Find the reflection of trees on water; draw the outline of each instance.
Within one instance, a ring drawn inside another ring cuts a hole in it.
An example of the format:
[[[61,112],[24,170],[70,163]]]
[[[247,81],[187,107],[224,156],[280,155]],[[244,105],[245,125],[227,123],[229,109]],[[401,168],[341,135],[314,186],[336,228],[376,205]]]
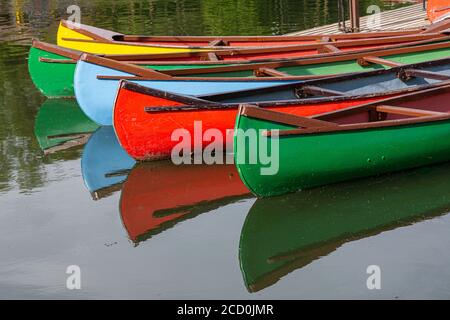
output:
[[[14,26],[18,29],[24,26],[33,35],[42,35],[42,29],[56,28],[57,20],[62,17],[67,17],[66,8],[73,4],[80,5],[82,12],[83,22],[116,29],[126,33],[185,34],[281,34],[337,21],[337,0],[140,0],[121,0],[117,1],[101,0],[82,0],[78,1],[70,0],[10,0],[0,2],[0,25]],[[376,0],[360,0],[362,14],[369,5],[378,5],[385,9],[402,5],[395,2]]]
[[[41,186],[44,176],[42,161],[39,157],[40,153],[33,134],[34,122],[34,116],[43,98],[36,93],[27,75],[27,68],[24,61],[27,57],[28,47],[8,45],[0,43],[0,190],[7,189],[15,185],[22,191],[29,191],[36,187]]]
[[[33,36],[53,43],[59,19],[67,16],[66,10],[69,5],[78,4],[82,12],[82,22],[131,34],[161,34],[176,35],[191,34],[195,35],[208,34],[281,34],[337,21],[337,0],[146,0],[142,1],[124,0],[113,1],[105,0],[0,0],[0,191],[17,184],[20,190],[30,190],[43,185],[46,179],[44,167],[33,133],[35,115],[43,99],[33,86],[27,72],[26,60],[28,48],[12,40],[24,40],[28,44]],[[368,5],[383,3],[376,0],[361,0],[361,10],[365,10]]]

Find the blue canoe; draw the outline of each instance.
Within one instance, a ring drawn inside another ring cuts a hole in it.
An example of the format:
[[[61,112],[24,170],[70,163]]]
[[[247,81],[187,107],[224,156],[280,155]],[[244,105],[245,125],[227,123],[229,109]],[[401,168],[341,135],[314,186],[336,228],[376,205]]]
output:
[[[116,95],[119,85],[120,78],[134,77],[139,74],[126,72],[124,70],[130,71],[130,65],[103,58],[91,56],[84,54],[77,63],[74,78],[74,89],[76,98],[81,108],[89,118],[101,125],[112,125],[112,111]],[[246,79],[226,80],[220,79],[178,80],[174,78],[170,80],[135,80],[131,81],[143,86],[174,93],[195,96],[225,93],[241,90],[264,88],[298,82],[298,79],[286,80],[277,79],[267,80],[259,78],[252,81]],[[108,79],[99,79],[99,77],[111,77]],[[143,68],[132,66],[138,70]],[[109,65],[114,64],[114,68]]]
[[[401,65],[387,69],[364,72],[356,74],[345,74],[325,79],[300,81],[296,77],[289,80],[256,78],[236,80],[211,78],[199,80],[174,78],[170,80],[137,80],[136,76],[141,77],[147,72],[154,72],[146,70],[142,71],[143,68],[98,57],[93,57],[84,55],[77,65],[77,69],[75,73],[75,92],[79,103],[82,109],[91,119],[100,124],[112,124],[112,111],[120,79],[132,76],[133,82],[145,87],[182,95],[189,95],[216,102],[227,103],[255,102],[268,101],[291,100],[296,103],[304,102],[309,99],[328,97],[331,101],[339,95],[349,99],[364,95],[380,96],[405,93],[412,90],[422,89],[429,85],[450,79],[450,58],[429,61],[407,65]],[[118,69],[126,69],[129,73],[123,72]],[[155,77],[161,75],[157,72]]]
[[[98,129],[92,135],[84,148],[81,163],[82,176],[85,184],[92,196],[94,201],[103,198],[120,189],[121,184],[125,181],[130,171],[134,166],[135,162],[122,148],[119,144],[114,132],[114,129],[110,126],[106,126]]]

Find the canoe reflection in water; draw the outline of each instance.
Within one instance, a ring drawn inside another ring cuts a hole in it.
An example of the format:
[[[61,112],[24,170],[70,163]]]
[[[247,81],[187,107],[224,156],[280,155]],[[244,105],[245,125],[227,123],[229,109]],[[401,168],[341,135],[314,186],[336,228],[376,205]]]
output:
[[[136,245],[170,228],[181,221],[192,218],[220,207],[247,197],[251,197],[248,190],[241,181],[234,165],[185,165],[177,166],[168,161],[141,163],[132,170],[123,186],[121,195],[120,208],[121,215],[124,226],[128,233],[129,237]]]
[[[118,142],[113,128],[105,126],[100,128],[92,134],[83,151],[81,163],[82,176],[85,184],[95,201],[104,198],[121,189],[122,184],[126,179],[128,174],[135,164],[135,162],[123,149]]]
[[[274,284],[287,274],[329,254],[347,242],[353,241],[445,214],[450,211],[450,163],[442,165],[422,168],[412,171],[399,173],[386,176],[327,186],[271,199],[263,199],[256,201],[248,214],[242,230],[240,242],[240,262],[244,280],[249,292],[257,292]]]
[[[70,149],[84,145],[90,136],[99,126],[87,117],[80,108],[75,100],[65,99],[49,99],[42,104],[36,118],[34,132],[40,147],[44,154],[51,154],[56,152]]]

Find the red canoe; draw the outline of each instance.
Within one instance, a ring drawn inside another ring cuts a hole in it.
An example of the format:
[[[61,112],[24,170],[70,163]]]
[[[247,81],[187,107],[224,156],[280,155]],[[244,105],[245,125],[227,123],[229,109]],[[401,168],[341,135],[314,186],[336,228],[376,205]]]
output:
[[[167,161],[141,164],[133,169],[123,187],[121,196],[120,209],[122,220],[130,239],[136,244],[158,234],[184,220],[189,219],[227,204],[250,194],[248,190],[241,181],[235,167],[231,165],[206,165],[176,166]]]

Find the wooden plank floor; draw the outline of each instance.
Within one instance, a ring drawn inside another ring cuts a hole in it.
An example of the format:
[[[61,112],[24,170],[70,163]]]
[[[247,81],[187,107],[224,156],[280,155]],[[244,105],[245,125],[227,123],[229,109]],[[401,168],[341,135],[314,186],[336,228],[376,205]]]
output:
[[[361,32],[380,31],[411,29],[423,27],[428,25],[431,23],[427,19],[426,11],[422,10],[424,5],[420,4],[413,5],[393,10],[387,11],[381,13],[381,23],[380,28],[374,29],[368,29],[367,24],[369,16],[361,17]],[[328,34],[333,34],[340,33],[337,22],[336,24],[334,24],[318,27],[302,31],[289,34],[290,35]],[[347,22],[346,26],[350,26],[350,22]]]

